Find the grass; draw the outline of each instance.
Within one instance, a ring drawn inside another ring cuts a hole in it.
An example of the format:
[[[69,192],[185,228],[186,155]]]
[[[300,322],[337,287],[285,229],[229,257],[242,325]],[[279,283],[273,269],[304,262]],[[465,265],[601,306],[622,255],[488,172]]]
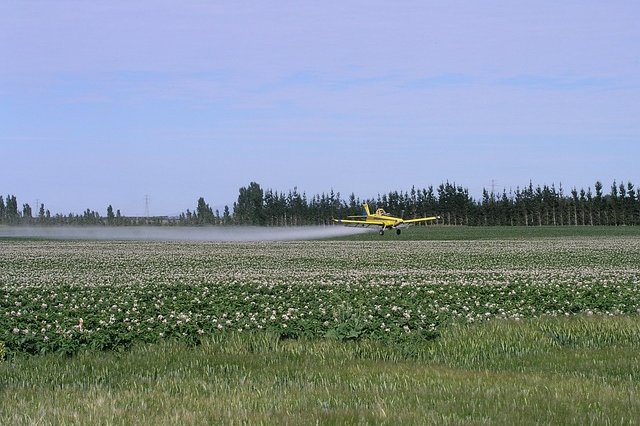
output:
[[[335,238],[336,240],[371,241],[441,240],[489,240],[512,239],[522,240],[540,238],[595,237],[640,237],[640,226],[621,226],[617,227],[609,226],[518,226],[511,227],[507,226],[486,227],[482,226],[457,226],[429,225],[427,226],[414,226],[402,230],[401,236],[396,235],[395,230],[386,230],[384,236],[379,235],[376,228],[367,233]]]
[[[53,355],[15,358],[0,365],[0,424],[398,424],[633,424],[640,416],[640,319],[636,317],[597,318],[582,317],[567,319],[539,319],[523,321],[499,321],[447,328],[439,339],[421,344],[384,345],[374,341],[340,342],[329,340],[282,340],[266,333],[216,335],[195,348],[172,342],[137,346],[125,352],[83,352],[70,358]]]

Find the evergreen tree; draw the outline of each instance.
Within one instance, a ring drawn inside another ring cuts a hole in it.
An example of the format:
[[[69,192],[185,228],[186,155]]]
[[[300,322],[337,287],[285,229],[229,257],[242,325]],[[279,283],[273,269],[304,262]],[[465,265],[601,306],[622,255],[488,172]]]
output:
[[[560,182],[559,186],[558,199],[558,208],[560,219],[560,226],[566,225],[565,224],[565,218],[567,218],[566,224],[567,222],[567,225],[569,221],[568,219],[568,215],[565,214],[565,207],[568,204],[565,199],[564,194],[562,183]]]
[[[619,194],[618,205],[620,220],[620,225],[626,225],[626,203],[627,205],[626,198],[626,187],[622,181],[619,186]]]
[[[17,200],[15,195],[11,196],[8,195],[6,199],[6,218],[8,223],[12,224],[17,223],[19,219],[18,206]]]
[[[114,225],[115,221],[115,216],[114,214],[112,205],[109,205],[107,209],[107,223],[110,225]]]
[[[638,206],[637,193],[634,186],[631,182],[627,182],[627,195],[625,208],[628,219],[628,223],[631,225],[638,225]]]
[[[584,189],[580,189],[580,196],[579,201],[580,211],[581,225],[586,225],[586,214],[587,206],[586,193]]]
[[[571,207],[572,205],[573,221],[573,225],[577,226],[578,224],[578,219],[577,215],[578,207],[578,194],[577,190],[574,186],[571,192],[572,196],[572,202]]]
[[[254,182],[251,182],[248,187],[244,187],[240,188],[237,202],[234,209],[234,215],[240,224],[263,225],[265,224],[265,218],[263,208],[263,191],[258,183]]]
[[[589,225],[592,226],[594,225],[594,201],[591,189],[589,186],[586,194],[586,198],[588,207],[589,217]]]
[[[39,210],[38,219],[40,223],[43,223],[45,220],[45,209],[44,204],[41,204]]]
[[[514,212],[514,201],[512,193],[510,191],[510,196],[507,196],[506,189],[503,189],[502,197],[500,201],[500,205],[499,209],[500,213],[500,224],[514,226],[515,215]]]
[[[214,224],[214,216],[213,212],[211,208],[205,201],[203,197],[199,197],[197,204],[196,212],[197,220],[198,224]]]
[[[0,195],[0,223],[4,221],[5,220],[6,212],[6,208],[3,196]]]
[[[32,217],[32,210],[29,204],[27,203],[25,204],[23,204],[22,217],[25,222],[28,223],[31,221]]]
[[[270,189],[264,192],[264,212],[267,222],[268,226],[274,226],[277,224],[276,201],[273,191]]]
[[[618,194],[616,181],[614,180],[612,185],[610,194],[608,198],[608,209],[607,209],[610,213],[610,219],[612,225],[618,225]]]
[[[605,224],[603,217],[603,197],[602,190],[603,186],[600,181],[596,181],[594,186],[595,192],[596,190],[594,201],[594,207],[596,214],[596,224],[601,225]]]
[[[493,203],[490,195],[486,188],[483,188],[482,197],[481,208],[482,224],[486,226],[492,225],[496,224],[492,221],[495,219],[495,213],[493,210]]]
[[[532,206],[533,204],[533,211],[535,218],[537,221],[538,226],[542,226],[542,215],[544,199],[543,195],[543,191],[539,185],[538,185],[533,195]]]

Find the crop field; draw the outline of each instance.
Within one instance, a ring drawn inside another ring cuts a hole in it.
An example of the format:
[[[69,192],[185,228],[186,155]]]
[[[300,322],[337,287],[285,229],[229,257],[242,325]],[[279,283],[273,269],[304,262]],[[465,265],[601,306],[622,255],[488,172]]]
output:
[[[449,240],[382,239],[364,235],[363,240],[223,243],[106,241],[0,240],[0,339],[7,352],[0,373],[9,377],[1,389],[14,395],[11,405],[17,408],[0,421],[47,423],[47,412],[28,391],[30,381],[51,392],[50,403],[55,405],[60,384],[54,376],[72,377],[92,363],[112,366],[114,376],[90,386],[83,375],[66,385],[72,395],[87,389],[116,405],[127,401],[108,399],[115,388],[124,387],[130,393],[151,369],[158,377],[175,378],[167,364],[181,357],[195,365],[188,379],[193,404],[204,403],[221,390],[199,392],[203,375],[208,377],[207,360],[233,369],[223,387],[252,383],[244,398],[255,398],[253,410],[234,399],[239,408],[216,406],[226,414],[213,413],[186,423],[233,422],[265,423],[279,419],[302,424],[305,411],[327,422],[395,422],[400,414],[395,408],[414,412],[399,423],[418,423],[425,419],[440,423],[508,423],[522,407],[523,399],[506,391],[531,390],[528,416],[540,416],[542,423],[596,421],[631,424],[639,413],[640,344],[640,240],[634,231],[606,235],[506,238],[502,229],[499,238],[453,238]],[[264,393],[275,386],[272,380],[309,370],[309,394],[303,397],[304,375],[278,385],[284,399],[269,403]],[[576,396],[584,391],[591,395],[580,401],[567,401],[549,410],[543,408],[553,392]],[[131,357],[141,353],[154,360],[124,374],[112,354],[137,365]],[[406,387],[418,371],[444,392],[437,396],[418,382]],[[53,422],[82,423],[89,417],[76,419],[63,409]],[[93,420],[109,423],[120,422],[107,411]],[[492,391],[504,409],[489,408]],[[502,374],[507,369],[508,377],[487,377],[487,370]],[[401,392],[384,396],[385,385]],[[469,401],[464,400],[467,389],[476,389]],[[441,400],[450,390],[454,402]],[[569,375],[556,384],[556,377],[568,371]],[[167,414],[168,407],[155,407],[155,411]],[[579,415],[593,404],[595,412]],[[150,401],[137,393],[141,405]],[[617,360],[606,368],[598,363]],[[60,355],[74,355],[66,361]],[[512,376],[528,372],[533,376]]]
[[[640,238],[586,238],[473,241],[379,241],[373,242],[327,241],[246,243],[183,243],[76,241],[0,241],[0,301],[2,309],[0,339],[11,353],[75,352],[82,348],[115,349],[135,343],[175,339],[192,342],[223,331],[250,332],[266,330],[285,337],[327,337],[339,339],[370,338],[380,340],[436,337],[441,328],[452,322],[476,322],[499,318],[516,320],[528,317],[582,315],[619,315],[640,313]]]

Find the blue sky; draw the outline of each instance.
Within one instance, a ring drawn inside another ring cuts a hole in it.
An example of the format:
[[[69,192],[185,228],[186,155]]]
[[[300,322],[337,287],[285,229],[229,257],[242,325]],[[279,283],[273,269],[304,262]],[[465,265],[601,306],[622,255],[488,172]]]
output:
[[[236,200],[239,187],[254,181],[278,191],[296,188],[310,195],[330,190],[362,197],[453,181],[468,187],[475,197],[494,180],[498,189],[535,183],[586,187],[601,179],[607,188],[614,179],[640,183],[640,25],[640,3],[633,1],[330,1],[318,2],[154,1],[4,0],[0,5],[0,194],[15,194],[21,203],[41,201],[53,212],[80,212],[88,208],[104,212],[109,203],[129,216],[143,214],[145,195],[149,195],[151,214],[175,214],[194,207],[200,195],[218,209]]]

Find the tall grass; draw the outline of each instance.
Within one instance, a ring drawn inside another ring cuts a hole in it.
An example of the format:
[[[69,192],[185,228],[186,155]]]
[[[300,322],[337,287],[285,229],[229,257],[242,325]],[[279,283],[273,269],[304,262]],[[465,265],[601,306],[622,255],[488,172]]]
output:
[[[284,340],[267,333],[239,333],[219,334],[194,347],[170,341],[159,344],[134,346],[130,351],[114,353],[86,351],[72,357],[54,356],[18,357],[0,364],[0,424],[427,424],[633,424],[640,416],[640,319],[636,317],[581,317],[568,319],[541,319],[521,321],[497,321],[446,328],[439,339],[424,342],[408,341],[392,345],[371,341],[342,342],[331,340]]]

